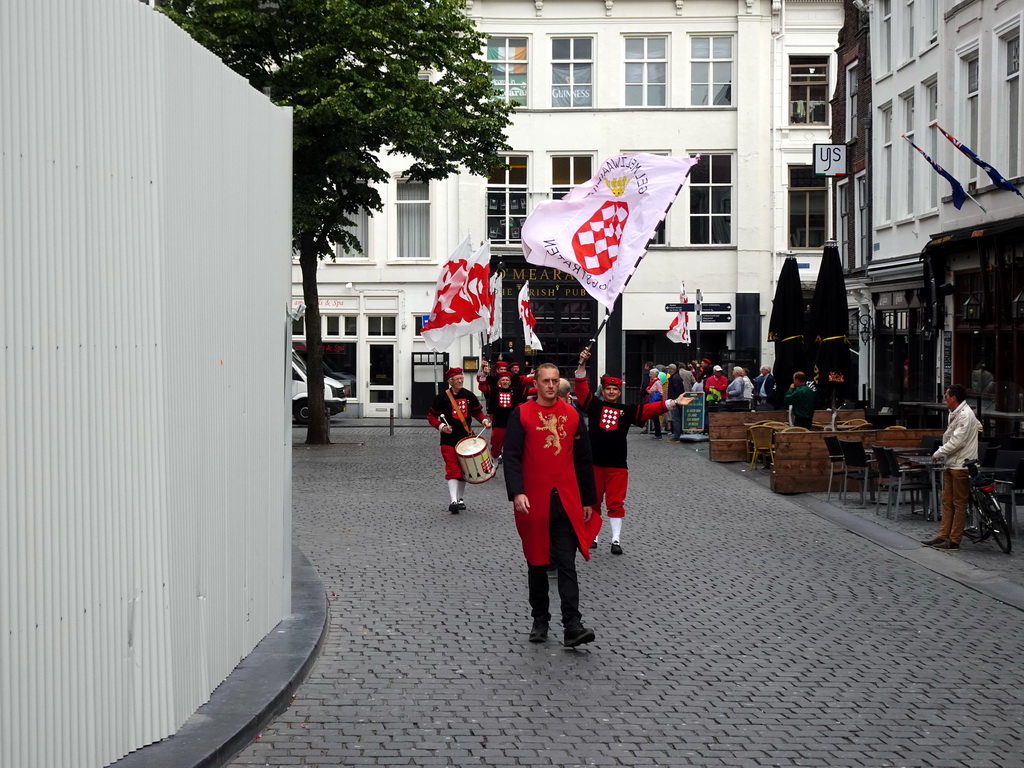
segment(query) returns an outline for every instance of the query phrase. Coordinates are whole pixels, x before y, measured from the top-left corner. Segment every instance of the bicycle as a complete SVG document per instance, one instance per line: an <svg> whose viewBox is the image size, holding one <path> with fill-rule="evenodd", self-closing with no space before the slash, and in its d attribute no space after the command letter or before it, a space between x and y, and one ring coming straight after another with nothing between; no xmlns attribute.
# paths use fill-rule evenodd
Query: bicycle
<svg viewBox="0 0 1024 768"><path fill-rule="evenodd" d="M968 462L970 478L968 500L968 515L972 525L963 532L976 544L992 536L1001 550L1008 555L1012 549L1008 526L1002 513L1001 506L994 494L994 478L990 475L981 474L978 461Z"/></svg>

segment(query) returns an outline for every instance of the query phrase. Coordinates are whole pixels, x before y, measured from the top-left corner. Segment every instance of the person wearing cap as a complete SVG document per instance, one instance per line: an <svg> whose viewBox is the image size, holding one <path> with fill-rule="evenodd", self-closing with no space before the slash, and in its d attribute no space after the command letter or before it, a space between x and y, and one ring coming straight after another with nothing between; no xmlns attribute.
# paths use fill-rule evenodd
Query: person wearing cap
<svg viewBox="0 0 1024 768"><path fill-rule="evenodd" d="M503 364L499 364L496 373L496 386L492 387L488 384L485 393L487 408L487 413L492 425L491 448L491 457L500 464L508 420L515 407L526 400L527 392L523 386L516 387L512 386L512 376L510 372Z"/></svg>
<svg viewBox="0 0 1024 768"><path fill-rule="evenodd" d="M705 392L707 393L709 389L713 389L718 390L720 396L718 400L725 400L729 382L724 374L723 369L720 365L714 365L711 376L705 379Z"/></svg>
<svg viewBox="0 0 1024 768"><path fill-rule="evenodd" d="M601 392L603 399L592 396L587 379L586 363L591 354L586 347L580 354L578 367L575 376L575 393L581 407L587 413L597 495L597 510L603 499L611 528L611 554L622 555L621 534L625 512L624 503L628 487L627 434L630 426L639 426L676 406L691 401L681 396L678 400L660 400L652 403L625 405L619 402L624 384L621 378L607 375L601 377Z"/></svg>
<svg viewBox="0 0 1024 768"><path fill-rule="evenodd" d="M455 367L448 370L445 374L449 387L437 396L428 412L428 423L440 432L440 450L445 469L445 476L451 501L448 508L450 513L457 514L466 508L464 497L466 483L459 464L456 448L458 442L472 434L470 423L474 417L487 429L492 423L486 418L479 400L473 392L463 387L464 380L463 369Z"/></svg>

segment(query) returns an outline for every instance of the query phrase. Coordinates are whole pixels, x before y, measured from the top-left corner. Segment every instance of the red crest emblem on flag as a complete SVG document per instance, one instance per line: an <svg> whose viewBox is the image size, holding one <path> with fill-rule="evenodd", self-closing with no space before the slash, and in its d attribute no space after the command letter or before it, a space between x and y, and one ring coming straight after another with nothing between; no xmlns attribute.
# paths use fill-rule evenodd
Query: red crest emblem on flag
<svg viewBox="0 0 1024 768"><path fill-rule="evenodd" d="M598 275L605 273L612 268L619 255L620 239L629 215L629 206L623 201L607 201L595 213L573 236L572 245L577 260L588 273Z"/></svg>
<svg viewBox="0 0 1024 768"><path fill-rule="evenodd" d="M512 402L512 392L498 391L498 403L499 407L503 408L507 408L511 406Z"/></svg>
<svg viewBox="0 0 1024 768"><path fill-rule="evenodd" d="M599 420L599 427L608 431L613 431L617 429L620 417L622 412L617 409L606 407L602 409Z"/></svg>

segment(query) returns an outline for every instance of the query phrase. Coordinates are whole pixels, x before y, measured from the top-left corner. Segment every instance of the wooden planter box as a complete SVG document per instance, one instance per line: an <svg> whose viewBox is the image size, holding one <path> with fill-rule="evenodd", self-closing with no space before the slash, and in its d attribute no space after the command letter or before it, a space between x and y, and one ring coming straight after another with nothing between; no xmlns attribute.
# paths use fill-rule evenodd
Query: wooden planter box
<svg viewBox="0 0 1024 768"><path fill-rule="evenodd" d="M709 453L711 461L720 462L749 461L746 448L748 427L751 423L768 420L787 423L789 411L720 411L709 413ZM864 409L855 409L841 411L841 421L865 418ZM829 424L831 420L831 413L827 411L817 411L814 417L814 423Z"/></svg>

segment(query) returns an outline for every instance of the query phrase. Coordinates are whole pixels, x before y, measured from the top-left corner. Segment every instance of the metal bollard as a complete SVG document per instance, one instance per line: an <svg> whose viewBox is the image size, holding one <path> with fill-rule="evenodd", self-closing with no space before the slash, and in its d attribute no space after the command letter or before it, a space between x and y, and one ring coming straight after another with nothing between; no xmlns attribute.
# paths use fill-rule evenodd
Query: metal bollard
<svg viewBox="0 0 1024 768"><path fill-rule="evenodd" d="M389 409L389 428L390 436L393 437L395 433L394 432L394 409L393 407Z"/></svg>

